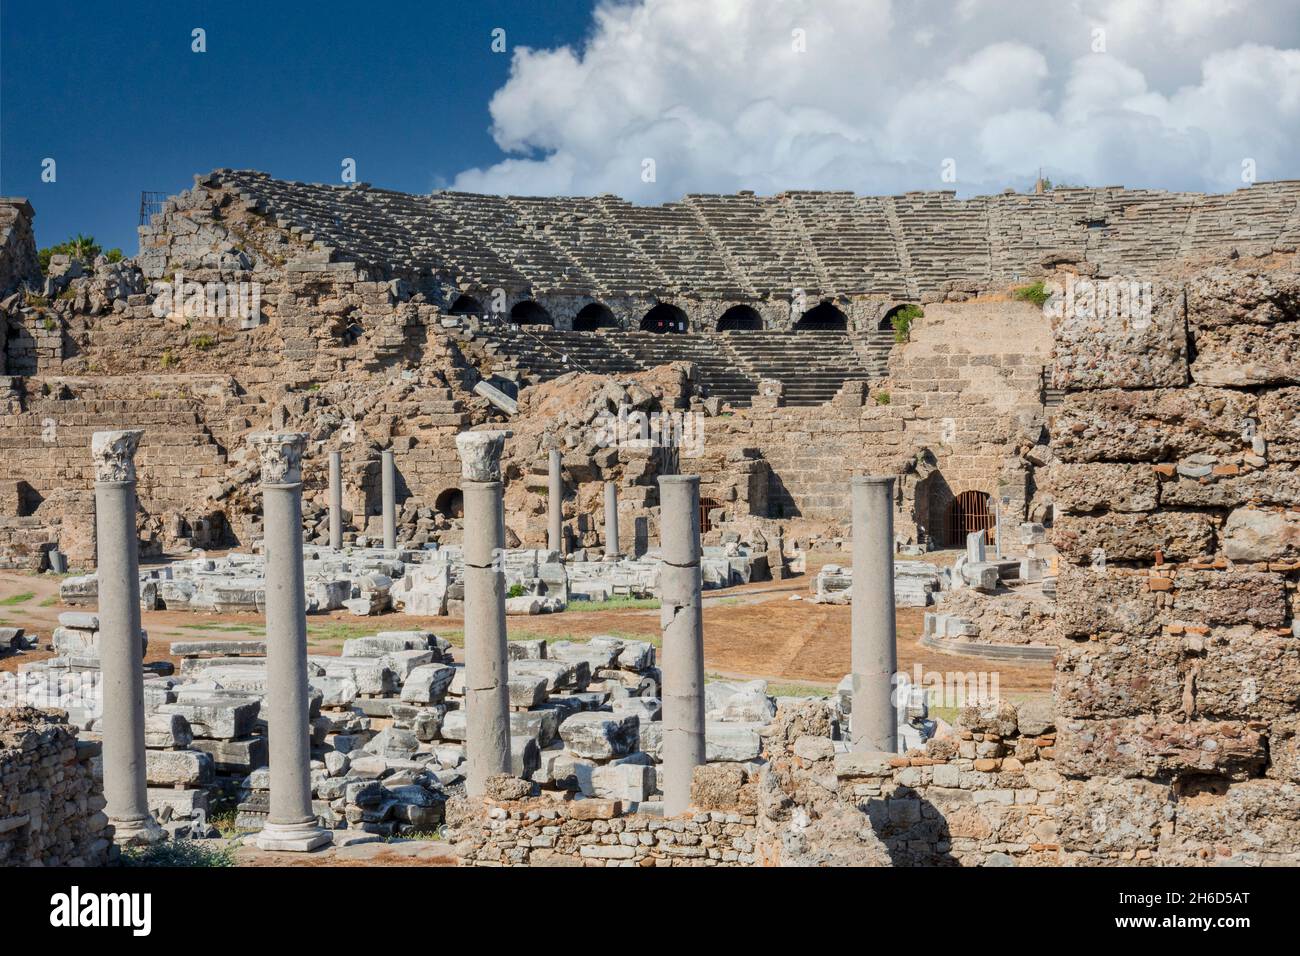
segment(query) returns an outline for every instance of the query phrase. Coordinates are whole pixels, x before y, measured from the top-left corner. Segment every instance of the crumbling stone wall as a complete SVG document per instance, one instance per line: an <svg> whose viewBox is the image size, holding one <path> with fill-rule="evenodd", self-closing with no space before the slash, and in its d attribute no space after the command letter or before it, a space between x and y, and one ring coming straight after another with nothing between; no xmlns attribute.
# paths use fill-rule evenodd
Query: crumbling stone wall
<svg viewBox="0 0 1300 956"><path fill-rule="evenodd" d="M0 866L40 865L51 866L104 865L111 848L109 823L103 811L105 803L90 766L98 745L78 744L75 731L64 722L62 713L25 708L0 710Z"/></svg>
<svg viewBox="0 0 1300 956"><path fill-rule="evenodd" d="M1051 483L1061 512L1053 537L1062 557L1056 687L1058 769L1066 777L1062 844L1071 853L1095 862L1300 862L1300 625L1297 618L1300 546L1300 277L1292 268L1255 268L1210 270L1160 289L1149 321L1100 321L1067 315L1056 324L1054 370L1057 384L1069 389L1054 426Z"/></svg>

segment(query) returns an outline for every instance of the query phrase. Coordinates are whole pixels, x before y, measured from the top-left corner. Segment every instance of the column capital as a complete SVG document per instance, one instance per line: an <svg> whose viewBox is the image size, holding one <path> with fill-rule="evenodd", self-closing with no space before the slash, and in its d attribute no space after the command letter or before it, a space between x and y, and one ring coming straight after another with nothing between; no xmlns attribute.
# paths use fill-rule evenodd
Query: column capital
<svg viewBox="0 0 1300 956"><path fill-rule="evenodd" d="M143 430L96 431L92 436L91 447L96 482L107 483L133 482L137 479L134 458Z"/></svg>
<svg viewBox="0 0 1300 956"><path fill-rule="evenodd" d="M249 442L259 454L261 462L261 480L263 485L280 485L301 483L301 462L307 440L307 434L290 432L261 432L249 436Z"/></svg>
<svg viewBox="0 0 1300 956"><path fill-rule="evenodd" d="M457 449L462 461L462 480L489 482L501 480L500 460L505 440L514 434L509 430L464 431L456 436Z"/></svg>

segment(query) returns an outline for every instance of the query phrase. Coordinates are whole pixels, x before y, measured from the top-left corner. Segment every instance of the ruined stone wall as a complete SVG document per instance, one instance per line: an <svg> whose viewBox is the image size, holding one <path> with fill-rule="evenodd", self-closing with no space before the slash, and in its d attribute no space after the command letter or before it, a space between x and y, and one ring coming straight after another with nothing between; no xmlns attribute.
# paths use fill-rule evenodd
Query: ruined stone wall
<svg viewBox="0 0 1300 956"><path fill-rule="evenodd" d="M863 383L848 382L833 402L815 408L783 407L760 396L752 408L705 420L705 455L687 461L702 474L702 494L735 497L727 491L739 449L754 449L769 464L768 515L775 518L846 522L850 476L866 471L900 475L896 533L903 541L916 541L921 533L940 536L948 507L955 496L968 489L1011 498L1011 515L1028 515L1035 491L1028 453L1044 440L1043 372L1050 355L1049 324L1039 308L1023 302L976 301L926 306L925 316L914 323L910 341L892 351L888 379L866 390Z"/></svg>
<svg viewBox="0 0 1300 956"><path fill-rule="evenodd" d="M93 777L91 763L98 745L78 745L75 731L66 724L61 713L21 708L0 710L0 866L42 865L47 866L104 865L110 851L110 830L103 809L105 802Z"/></svg>
<svg viewBox="0 0 1300 956"><path fill-rule="evenodd" d="M1159 290L1150 320L1104 322L1067 316L1055 327L1054 376L1070 390L1056 418L1050 483L1060 512L1053 537L1064 561L1058 585L1057 766L1067 780L1069 819L1062 837L1066 848L1094 860L1148 859L1160 863L1232 862L1296 864L1300 819L1300 624L1297 613L1300 552L1300 277L1292 268L1213 270Z"/></svg>
<svg viewBox="0 0 1300 956"><path fill-rule="evenodd" d="M34 211L27 199L0 197L0 297L6 296L25 284L37 284L40 280L39 264L32 226Z"/></svg>

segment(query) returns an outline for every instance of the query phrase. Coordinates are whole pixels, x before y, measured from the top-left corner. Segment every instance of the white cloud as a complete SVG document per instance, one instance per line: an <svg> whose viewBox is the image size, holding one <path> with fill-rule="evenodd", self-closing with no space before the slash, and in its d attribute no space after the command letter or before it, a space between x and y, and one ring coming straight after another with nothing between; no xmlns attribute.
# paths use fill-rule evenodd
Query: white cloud
<svg viewBox="0 0 1300 956"><path fill-rule="evenodd" d="M637 201L664 201L692 192L833 188L872 192L954 187L965 195L1026 186L1043 166L1056 181L1222 191L1240 187L1242 159L1254 159L1260 179L1300 178L1300 25L1292 0L1078 0L1070 4L1015 0L641 0L598 6L590 38L581 48L515 49L510 77L490 102L493 136L508 158L488 168L463 171L453 183L456 189L523 194L619 194ZM946 159L956 161L957 183L940 179ZM645 158L655 159L656 181L641 181ZM1099 30L1106 52L1093 52Z"/></svg>

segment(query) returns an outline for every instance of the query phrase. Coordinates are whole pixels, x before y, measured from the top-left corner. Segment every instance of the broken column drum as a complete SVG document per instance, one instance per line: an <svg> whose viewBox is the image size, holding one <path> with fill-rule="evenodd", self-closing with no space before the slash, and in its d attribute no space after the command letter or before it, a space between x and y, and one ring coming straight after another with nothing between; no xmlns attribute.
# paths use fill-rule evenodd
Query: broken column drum
<svg viewBox="0 0 1300 956"><path fill-rule="evenodd" d="M660 590L663 655L663 736L664 812L667 817L682 814L689 808L691 785L695 767L706 763L704 677L701 592L699 501L699 475L659 476L661 540Z"/></svg>
<svg viewBox="0 0 1300 956"><path fill-rule="evenodd" d="M267 690L263 705L267 724L270 784L268 819L257 837L257 845L263 850L307 851L330 842L330 833L318 826L312 807L310 768L310 724L301 503L302 487L301 460L308 436L300 433L260 433L249 438L260 457L263 500L265 562Z"/></svg>
<svg viewBox="0 0 1300 956"><path fill-rule="evenodd" d="M508 661L505 604L503 485L500 470L500 458L509 430L464 432L455 439L462 464L464 583L464 610L467 791L472 796L483 796L489 776L510 772Z"/></svg>
<svg viewBox="0 0 1300 956"><path fill-rule="evenodd" d="M893 514L894 478L855 476L851 481L853 556L851 623L851 681L852 685L851 736L854 751L897 752L897 720L892 685L896 669Z"/></svg>
<svg viewBox="0 0 1300 956"><path fill-rule="evenodd" d="M113 827L115 843L125 846L155 843L165 836L149 811L147 793L140 606L136 520L136 474L134 457L142 432L138 430L94 432L91 447L95 470L95 488L102 713L103 782L107 816Z"/></svg>
<svg viewBox="0 0 1300 956"><path fill-rule="evenodd" d="M391 450L384 450L381 455L381 469L383 524L383 545L385 549L396 549L396 480L394 455Z"/></svg>

